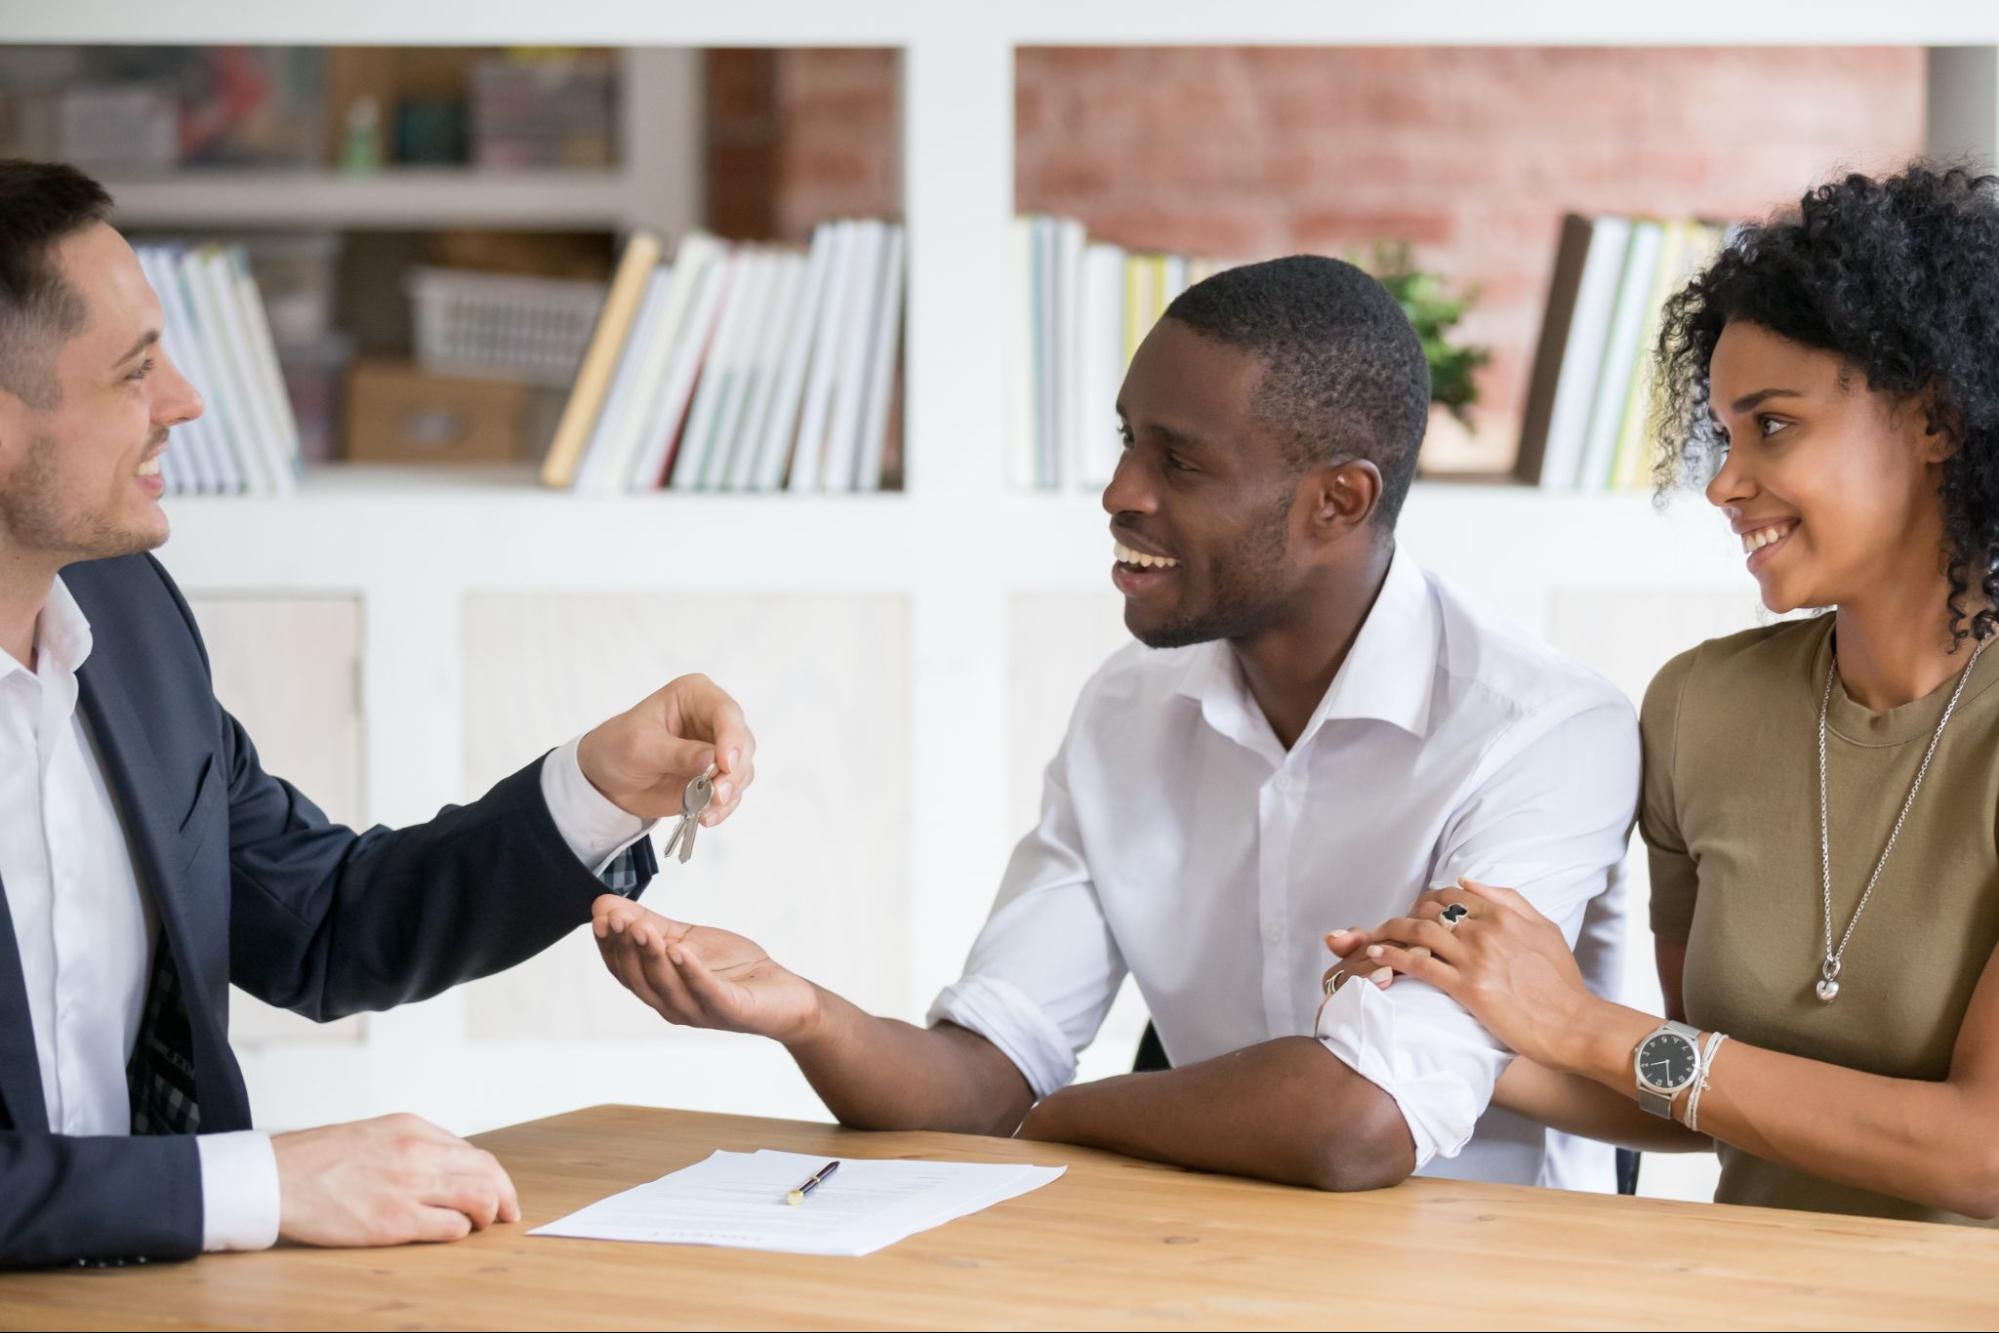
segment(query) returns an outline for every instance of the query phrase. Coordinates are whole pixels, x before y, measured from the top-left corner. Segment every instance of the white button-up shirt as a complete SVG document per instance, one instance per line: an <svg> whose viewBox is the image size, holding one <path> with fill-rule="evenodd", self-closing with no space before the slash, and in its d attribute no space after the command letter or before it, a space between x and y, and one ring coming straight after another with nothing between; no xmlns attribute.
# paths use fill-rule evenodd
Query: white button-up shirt
<svg viewBox="0 0 1999 1333"><path fill-rule="evenodd" d="M79 705L78 673L92 650L91 629L79 606L58 578L38 618L34 671L0 650L0 876L23 973L50 1131L68 1135L128 1135L131 1115L126 1069L139 1026L159 930L156 916ZM197 1135L204 1208L204 1246L209 1249L265 1248L276 1240L280 1214L279 1181L268 1135L248 1132ZM574 739L542 765L542 790L565 841L586 864L599 868L649 827L604 798L582 775Z"/></svg>
<svg viewBox="0 0 1999 1333"><path fill-rule="evenodd" d="M1530 638L1485 618L1399 553L1349 654L1297 742L1286 752L1250 693L1227 643L1153 652L1134 644L1114 655L1083 690L1063 744L1047 770L1040 824L1019 843L962 979L943 991L929 1015L981 1032L1016 1063L1038 1097L1067 1085L1128 971L1149 1007L1167 1056L1180 1066L1268 1040L1307 1034L1390 1095L1405 1114L1424 1173L1599 1190L1613 1187L1609 1147L1571 1139L1487 1104L1509 1054L1452 1000L1404 977L1388 990L1350 984L1322 1008L1323 932L1398 916L1421 891L1466 876L1517 888L1563 928L1593 988L1611 994L1621 968L1623 858L1636 805L1640 751L1632 706L1613 686Z"/></svg>

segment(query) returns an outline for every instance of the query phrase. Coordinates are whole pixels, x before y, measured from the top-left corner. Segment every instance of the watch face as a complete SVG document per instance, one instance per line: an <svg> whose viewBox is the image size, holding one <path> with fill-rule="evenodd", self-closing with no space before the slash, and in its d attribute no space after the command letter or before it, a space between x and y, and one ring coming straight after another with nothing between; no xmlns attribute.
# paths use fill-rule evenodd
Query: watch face
<svg viewBox="0 0 1999 1333"><path fill-rule="evenodd" d="M1691 1082L1696 1067L1696 1052L1692 1043L1680 1034L1668 1032L1656 1034L1645 1041L1639 1051L1637 1059L1638 1072L1653 1087L1665 1089L1679 1089Z"/></svg>

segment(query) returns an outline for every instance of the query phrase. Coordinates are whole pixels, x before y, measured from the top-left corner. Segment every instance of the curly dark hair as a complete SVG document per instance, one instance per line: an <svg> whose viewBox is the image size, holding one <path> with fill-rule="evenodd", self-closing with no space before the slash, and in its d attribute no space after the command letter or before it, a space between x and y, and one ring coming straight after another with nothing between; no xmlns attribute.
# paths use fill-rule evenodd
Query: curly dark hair
<svg viewBox="0 0 1999 1333"><path fill-rule="evenodd" d="M1927 391L1928 426L1948 434L1957 448L1944 465L1942 486L1951 632L1956 640L1985 638L1996 628L1993 610L1981 609L1967 622L1962 598L1974 578L1988 602L1999 602L1999 333L1999 177L1920 162L1884 179L1851 174L1805 193L1797 209L1736 231L1712 263L1666 303L1655 357L1660 398L1656 476L1661 496L1681 485L1706 482L1723 442L1710 400L1709 365L1726 323L1745 319L1799 344L1834 353L1862 374L1869 389L1911 401Z"/></svg>

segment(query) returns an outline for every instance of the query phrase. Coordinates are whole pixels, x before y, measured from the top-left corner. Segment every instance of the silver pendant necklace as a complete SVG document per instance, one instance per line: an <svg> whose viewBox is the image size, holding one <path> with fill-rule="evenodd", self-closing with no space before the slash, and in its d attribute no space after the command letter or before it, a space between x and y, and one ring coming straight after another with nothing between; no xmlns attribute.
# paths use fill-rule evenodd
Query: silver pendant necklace
<svg viewBox="0 0 1999 1333"><path fill-rule="evenodd" d="M1817 743L1823 910L1825 953L1815 991L1820 1002L1830 1004L1840 992L1839 978L1843 955L1881 877L1883 870L1921 787L1944 730L1955 709L1978 660L1991 639L1981 640L1960 674L1955 689L1935 729L1926 752L1903 805L1861 897L1836 948L1833 942L1827 788L1827 723L1830 694L1837 671L1836 649L1832 654L1818 720Z"/></svg>

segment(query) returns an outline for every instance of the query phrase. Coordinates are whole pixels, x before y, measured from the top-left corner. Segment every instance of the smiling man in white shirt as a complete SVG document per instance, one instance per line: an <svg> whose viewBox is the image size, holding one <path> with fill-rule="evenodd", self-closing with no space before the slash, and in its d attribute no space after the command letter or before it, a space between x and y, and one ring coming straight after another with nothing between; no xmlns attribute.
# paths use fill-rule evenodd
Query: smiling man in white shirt
<svg viewBox="0 0 1999 1333"><path fill-rule="evenodd" d="M1333 1189L1381 1187L1416 1171L1607 1190L1610 1150L1569 1141L1487 1104L1509 1054L1446 996L1408 981L1321 993L1325 931L1404 910L1421 891L1465 877L1515 886L1565 929L1593 985L1611 985L1622 926L1620 867L1637 800L1638 748L1633 710L1611 685L1482 614L1396 549L1394 530L1428 418L1428 369L1415 332L1385 289L1349 264L1303 256L1226 271L1184 292L1139 348L1118 399L1127 448L1105 496L1132 644L1087 684L1047 776L1040 824L1020 842L962 978L938 997L925 1028L871 1016L782 968L741 936L666 920L620 898L598 900L596 931L612 972L672 1022L760 1033L781 1041L843 1124L1022 1135L1087 1144L1181 1164ZM1074 1086L1077 1053L1092 1040L1126 974L1140 987L1173 1068Z"/></svg>
<svg viewBox="0 0 1999 1333"><path fill-rule="evenodd" d="M516 964L583 922L604 887L637 893L653 871L645 820L679 812L683 785L712 764L719 768L709 824L727 816L751 779L754 742L734 701L702 676L685 677L506 779L483 797L409 829L334 827L302 794L263 770L248 736L213 696L205 649L183 598L150 552L168 537L158 458L203 404L161 344L161 308L131 248L106 221L111 201L94 181L64 165L0 159L0 1267L167 1258L291 1242L356 1246L453 1239L519 1213L511 1182L492 1156L410 1115L269 1135L253 1129L244 1081L226 1040L229 985L316 1019L389 1007Z"/></svg>

